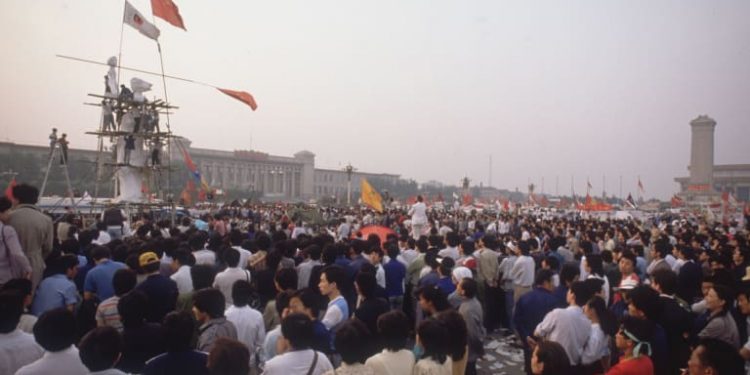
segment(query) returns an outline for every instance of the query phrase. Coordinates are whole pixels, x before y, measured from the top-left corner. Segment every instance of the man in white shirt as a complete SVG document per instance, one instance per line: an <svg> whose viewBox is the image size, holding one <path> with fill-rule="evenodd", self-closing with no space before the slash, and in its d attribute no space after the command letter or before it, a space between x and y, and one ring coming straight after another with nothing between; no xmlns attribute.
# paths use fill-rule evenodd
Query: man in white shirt
<svg viewBox="0 0 750 375"><path fill-rule="evenodd" d="M217 274L212 287L219 289L225 297L225 302L228 308L233 303L232 296L232 288L234 283L239 280L244 280L250 283L250 272L239 267L239 260L240 254L236 249L228 248L224 251L224 260L227 265L227 269Z"/></svg>
<svg viewBox="0 0 750 375"><path fill-rule="evenodd" d="M423 197L420 195L417 196L417 201L410 209L408 213L411 217L412 233L413 238L417 239L423 234L424 228L427 223L426 206L423 202Z"/></svg>
<svg viewBox="0 0 750 375"><path fill-rule="evenodd" d="M534 281L535 263L529 254L530 249L529 244L525 241L520 241L515 249L516 254L518 257L514 263L509 275L513 281L513 286L514 290L513 295L514 306L521 296L531 291Z"/></svg>
<svg viewBox="0 0 750 375"><path fill-rule="evenodd" d="M347 277L344 269L339 266L333 265L325 267L320 277L320 281L318 286L321 294L329 299L329 303L322 321L326 328L330 330L343 321L349 318L349 310L347 302L341 294L339 285L343 285Z"/></svg>
<svg viewBox="0 0 750 375"><path fill-rule="evenodd" d="M243 280L239 280L233 284L232 290L233 306L229 307L225 312L226 319L234 324L237 331L237 336L238 340L247 346L251 354L250 359L250 367L255 368L256 360L262 349L263 342L265 337L265 330L263 318L261 313L253 309L248 305L252 297L253 289L249 282Z"/></svg>
<svg viewBox="0 0 750 375"><path fill-rule="evenodd" d="M575 366L579 364L584 347L589 337L591 330L591 322L583 312L582 307L592 296L591 292L584 282L578 281L572 284L567 296L568 307L555 309L547 314L542 322L535 328L534 335L538 338L558 342L565 350L571 365ZM529 342L530 346L534 347L536 343L533 338Z"/></svg>
<svg viewBox="0 0 750 375"><path fill-rule="evenodd" d="M310 344L313 338L313 323L307 315L298 313L288 315L282 322L281 328L282 336L280 346L289 349L285 352L278 355L266 362L264 374L269 375L278 375L301 374L320 375L327 371L333 370L333 367L324 353L311 349Z"/></svg>
<svg viewBox="0 0 750 375"><path fill-rule="evenodd" d="M179 294L185 294L193 291L193 286L191 272L190 274L192 259L192 254L184 250L178 250L174 255L171 266L173 272L170 277L177 285Z"/></svg>
<svg viewBox="0 0 750 375"><path fill-rule="evenodd" d="M33 336L20 330L17 327L23 312L24 297L20 291L14 290L3 290L0 294L0 374L14 374L18 369L35 361L42 357L44 351L34 340Z"/></svg>
<svg viewBox="0 0 750 375"><path fill-rule="evenodd" d="M303 289L308 287L312 270L316 266L321 264L320 259L322 251L319 245L314 245L307 246L303 251L306 255L305 260L297 266L298 284L297 289Z"/></svg>
<svg viewBox="0 0 750 375"><path fill-rule="evenodd" d="M460 255L459 253L458 246L460 243L460 237L454 232L448 232L445 236L444 245L445 243L446 247L438 252L438 256L442 258L449 257L453 258L454 261L458 259Z"/></svg>
<svg viewBox="0 0 750 375"><path fill-rule="evenodd" d="M36 361L20 368L15 375L25 375L68 374L72 375L79 374L88 374L89 370L82 364L77 348L73 345L76 339L76 322L72 312L64 308L57 308L46 312L40 317L35 326L34 333L35 341L46 351L42 357Z"/></svg>

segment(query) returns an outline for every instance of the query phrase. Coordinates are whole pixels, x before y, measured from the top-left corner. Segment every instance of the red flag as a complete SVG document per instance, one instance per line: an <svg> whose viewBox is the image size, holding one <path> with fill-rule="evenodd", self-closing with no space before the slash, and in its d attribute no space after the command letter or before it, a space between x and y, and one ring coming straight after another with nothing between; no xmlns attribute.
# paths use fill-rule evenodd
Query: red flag
<svg viewBox="0 0 750 375"><path fill-rule="evenodd" d="M257 105L252 95L247 92L243 91L235 91L226 89L216 88L221 92L242 102L250 106L253 111L257 110Z"/></svg>
<svg viewBox="0 0 750 375"><path fill-rule="evenodd" d="M677 208L682 206L683 205L683 201L681 197L680 197L675 194L671 199L671 204L672 208Z"/></svg>
<svg viewBox="0 0 750 375"><path fill-rule="evenodd" d="M12 179L5 190L5 193L4 193L7 198L12 200L14 198L13 195L12 191L13 189L17 184L15 177L12 178Z"/></svg>
<svg viewBox="0 0 750 375"><path fill-rule="evenodd" d="M183 21L178 8L171 0L151 0L152 12L154 16L161 18L176 27L181 28L186 31Z"/></svg>
<svg viewBox="0 0 750 375"><path fill-rule="evenodd" d="M473 200L473 197L469 194L467 194L463 196L463 205L468 205L472 204Z"/></svg>

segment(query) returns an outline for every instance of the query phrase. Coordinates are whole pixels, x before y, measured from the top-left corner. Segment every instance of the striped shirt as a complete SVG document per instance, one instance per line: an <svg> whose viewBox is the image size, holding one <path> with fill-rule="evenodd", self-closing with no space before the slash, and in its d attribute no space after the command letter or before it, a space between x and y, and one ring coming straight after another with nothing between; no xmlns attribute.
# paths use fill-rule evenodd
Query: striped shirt
<svg viewBox="0 0 750 375"><path fill-rule="evenodd" d="M97 327L110 326L116 329L121 333L123 332L123 326L121 322L121 318L117 308L120 297L116 296L113 296L100 303L96 312Z"/></svg>

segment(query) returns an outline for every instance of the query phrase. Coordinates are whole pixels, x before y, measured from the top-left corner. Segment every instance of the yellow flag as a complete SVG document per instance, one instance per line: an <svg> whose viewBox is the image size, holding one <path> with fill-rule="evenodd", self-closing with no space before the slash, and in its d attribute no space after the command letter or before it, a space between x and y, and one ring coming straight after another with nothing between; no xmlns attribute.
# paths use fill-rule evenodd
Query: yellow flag
<svg viewBox="0 0 750 375"><path fill-rule="evenodd" d="M361 198L362 202L376 210L378 212L383 212L382 202L382 198L378 192L368 183L366 179L362 178L361 181Z"/></svg>

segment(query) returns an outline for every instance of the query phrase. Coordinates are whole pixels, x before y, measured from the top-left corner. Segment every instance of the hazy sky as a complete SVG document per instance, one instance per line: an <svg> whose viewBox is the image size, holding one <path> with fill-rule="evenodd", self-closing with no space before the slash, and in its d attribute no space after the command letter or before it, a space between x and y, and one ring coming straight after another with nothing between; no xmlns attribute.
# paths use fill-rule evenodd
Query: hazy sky
<svg viewBox="0 0 750 375"><path fill-rule="evenodd" d="M634 192L639 174L648 195L667 199L678 188L672 177L687 175L690 139L689 121L704 113L717 120L715 163L750 163L750 39L750 1L470 1L416 0L220 1L176 0L188 32L158 20L166 73L252 93L260 106L257 112L209 87L168 80L169 101L181 107L171 118L172 129L199 147L229 150L251 149L287 156L305 148L317 154L317 167L339 168L349 162L362 171L395 173L422 182L432 179L455 185L464 176L487 185L492 154L492 186L514 189L545 180L545 192L554 194L558 177L560 193L570 193L571 175L575 176L576 193L584 193L587 175L599 195L605 174L608 193L619 194L619 176L623 176L623 193ZM90 100L86 93L102 93L105 68L55 58L59 54L103 61L119 52L123 0L3 0L0 4L0 49L2 53L1 139L43 145L52 125L69 134L71 147L96 148L96 137L83 134L98 126L99 110L82 104ZM159 71L156 43L125 25L122 43L122 65ZM155 84L149 97L164 95L159 77L140 76ZM132 4L151 19L150 1L132 0ZM123 72L128 83L134 74Z"/></svg>

